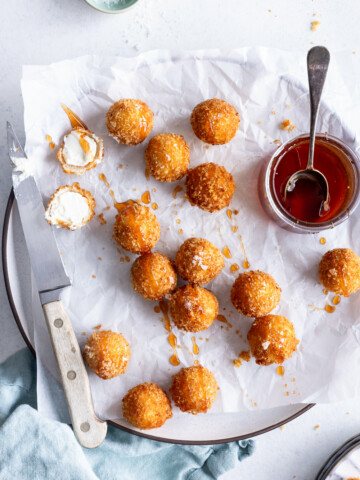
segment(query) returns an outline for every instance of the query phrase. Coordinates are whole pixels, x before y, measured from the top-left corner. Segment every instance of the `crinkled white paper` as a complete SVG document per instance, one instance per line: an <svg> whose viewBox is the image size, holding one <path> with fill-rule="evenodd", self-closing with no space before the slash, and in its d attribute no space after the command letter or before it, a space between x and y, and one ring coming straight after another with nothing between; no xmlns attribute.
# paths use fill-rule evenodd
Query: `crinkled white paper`
<svg viewBox="0 0 360 480"><path fill-rule="evenodd" d="M332 315L308 306L323 308L334 295L325 295L317 277L318 263L323 253L334 247L349 247L360 254L360 211L342 226L319 235L299 235L286 232L271 222L264 213L258 200L257 185L259 168L277 148L276 139L285 142L291 137L308 131L309 113L305 56L258 48L236 50L229 53L215 51L172 55L165 51L157 51L130 58L87 56L46 66L24 67L22 86L25 107L26 151L36 164L38 184L46 202L57 187L77 181L96 197L96 215L103 214L107 225L101 225L97 216L81 231L56 230L56 238L73 286L62 296L81 346L97 325L123 333L131 345L131 359L125 375L105 382L89 372L96 411L103 417L115 420L121 417L121 399L128 389L143 381L153 381L168 389L173 374L182 367L192 365L196 359L214 373L220 387L212 412L232 412L247 409L260 409L301 402L331 402L359 395L360 335L359 311L360 293L343 300ZM105 174L117 200L138 199L149 190L161 228L161 237L155 249L173 258L181 242L192 236L205 237L223 250L227 245L232 255L221 273L208 287L219 299L221 312L232 326L217 321L206 331L195 334L173 330L178 339L180 366L174 368L169 361L172 351L161 315L154 311L155 302L145 301L132 290L129 277L131 264L137 256L121 251L111 236L116 212L108 187L98 176ZM225 166L233 175L237 186L230 208L240 212L229 219L225 210L210 214L190 205L184 198L184 190L173 199L173 189L184 182L160 183L144 176L144 151L148 141L135 147L121 146L108 136L105 124L105 115L111 104L121 98L138 98L146 102L154 112L155 124L151 136L163 131L183 134L191 149L191 166L212 161ZM252 321L235 311L229 300L231 287L237 275L243 268L244 256L239 238L240 233L251 268L271 273L282 288L281 302L273 313L286 316L294 323L299 344L298 351L284 363L285 376L277 375L277 366L259 367L253 359L237 368L232 363L241 351L249 349L245 337ZM58 147L71 127L60 103L70 107L106 145L103 164L79 177L64 174L45 136L50 135ZM196 138L191 129L189 120L192 109L198 103L213 96L225 99L239 110L241 121L236 138L226 145L209 147ZM351 114L351 62L344 69L344 57L339 55L332 58L317 129L339 137L356 150L355 138L343 124L332 104ZM45 324L35 294L34 299L35 334L38 368L38 406L41 411L56 418L64 418L63 394L51 376L57 377L57 370ZM292 133L280 129L280 123L289 118L297 127ZM194 335L199 349L198 356L192 353ZM241 267L239 272L231 273L230 266L236 263ZM320 236L326 237L326 245L320 245ZM119 262L126 254L131 261ZM182 415L176 408L174 415Z"/></svg>

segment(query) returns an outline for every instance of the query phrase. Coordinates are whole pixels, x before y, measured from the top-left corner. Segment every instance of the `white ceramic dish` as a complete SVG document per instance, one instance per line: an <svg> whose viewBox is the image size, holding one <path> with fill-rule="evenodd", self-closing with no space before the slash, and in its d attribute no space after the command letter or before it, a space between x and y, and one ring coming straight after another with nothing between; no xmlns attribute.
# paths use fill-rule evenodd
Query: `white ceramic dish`
<svg viewBox="0 0 360 480"><path fill-rule="evenodd" d="M244 439L264 433L288 422L309 410L313 405L295 404L288 406L265 410L194 416L188 415L173 419L164 426L159 433L155 430L149 435L136 429L130 428L128 424L110 422L121 429L149 438L165 442L189 444L212 444ZM9 199L4 222L2 251L4 275L9 301L17 324L29 348L35 353L31 319L27 313L31 310L31 297L30 266L17 208L12 192Z"/></svg>
<svg viewBox="0 0 360 480"><path fill-rule="evenodd" d="M88 5L100 12L110 14L118 14L123 13L129 10L141 1L139 0L114 0L114 2L110 3L103 0L84 0Z"/></svg>

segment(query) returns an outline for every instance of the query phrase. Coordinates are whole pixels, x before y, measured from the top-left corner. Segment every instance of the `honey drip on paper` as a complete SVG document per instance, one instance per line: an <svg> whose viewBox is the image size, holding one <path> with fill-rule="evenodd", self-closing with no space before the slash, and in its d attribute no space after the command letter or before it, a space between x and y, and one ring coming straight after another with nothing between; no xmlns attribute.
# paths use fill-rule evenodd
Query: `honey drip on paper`
<svg viewBox="0 0 360 480"><path fill-rule="evenodd" d="M175 187L173 191L173 198L175 199L177 198L177 194L183 190L183 187L180 185L179 185Z"/></svg>
<svg viewBox="0 0 360 480"><path fill-rule="evenodd" d="M150 174L149 175L149 171L146 167L144 174L145 173L146 180L149 180Z"/></svg>
<svg viewBox="0 0 360 480"><path fill-rule="evenodd" d="M152 209L155 210L159 209L158 208L158 204L157 203L153 203L152 205Z"/></svg>
<svg viewBox="0 0 360 480"><path fill-rule="evenodd" d="M142 196L141 199L142 202L147 205L150 204L151 199L150 194L150 192L149 191L145 191Z"/></svg>
<svg viewBox="0 0 360 480"><path fill-rule="evenodd" d="M76 114L65 105L63 104L61 104L61 105L68 117L70 121L72 127L75 128L79 127L84 129L87 130L88 130L87 126L84 123Z"/></svg>
<svg viewBox="0 0 360 480"><path fill-rule="evenodd" d="M49 143L52 142L52 137L50 135L46 135L46 139Z"/></svg>
<svg viewBox="0 0 360 480"><path fill-rule="evenodd" d="M338 305L340 303L341 299L342 298L338 295L333 298L333 303L334 305Z"/></svg>
<svg viewBox="0 0 360 480"><path fill-rule="evenodd" d="M335 307L330 305L330 304L327 303L325 307L325 311L329 313L333 313L335 311Z"/></svg>
<svg viewBox="0 0 360 480"><path fill-rule="evenodd" d="M49 145L50 149L54 149L55 147L55 143L53 142L52 141Z"/></svg>
<svg viewBox="0 0 360 480"><path fill-rule="evenodd" d="M323 246L326 242L326 239L323 237L321 239L320 237L320 242Z"/></svg>
<svg viewBox="0 0 360 480"><path fill-rule="evenodd" d="M250 268L250 264L247 257L243 241L241 235L239 235L239 239L241 244L241 246L245 259L243 263L243 267L246 269L248 269Z"/></svg>
<svg viewBox="0 0 360 480"><path fill-rule="evenodd" d="M233 264L230 268L231 272L234 273L239 270L239 265L237 264Z"/></svg>
<svg viewBox="0 0 360 480"><path fill-rule="evenodd" d="M229 208L227 211L227 215L230 220L232 217L232 212Z"/></svg>
<svg viewBox="0 0 360 480"><path fill-rule="evenodd" d="M54 149L55 148L55 144L52 140L52 137L50 135L46 135L46 139L49 143L49 145L50 149Z"/></svg>
<svg viewBox="0 0 360 480"><path fill-rule="evenodd" d="M218 321L222 323L224 323L230 327L232 327L232 324L230 324L224 315L220 314L219 314L217 318Z"/></svg>
<svg viewBox="0 0 360 480"><path fill-rule="evenodd" d="M99 220L101 225L105 225L107 222L105 218L104 219L104 214L102 213L98 215Z"/></svg>
<svg viewBox="0 0 360 480"><path fill-rule="evenodd" d="M229 246L225 246L222 252L225 257L229 259L232 258L232 255L228 247Z"/></svg>
<svg viewBox="0 0 360 480"><path fill-rule="evenodd" d="M237 232L238 228L238 226L232 226L232 230L235 234Z"/></svg>
<svg viewBox="0 0 360 480"><path fill-rule="evenodd" d="M194 336L192 337L193 349L193 353L196 355L200 354L199 353L199 348L197 344L196 345L196 340Z"/></svg>
<svg viewBox="0 0 360 480"><path fill-rule="evenodd" d="M285 372L285 368L282 366L278 366L277 369L277 374L280 374L278 375L283 376Z"/></svg>
<svg viewBox="0 0 360 480"><path fill-rule="evenodd" d="M160 313L161 309L160 310L160 306L155 306L154 309L155 313Z"/></svg>
<svg viewBox="0 0 360 480"><path fill-rule="evenodd" d="M176 348L177 344L177 340L176 336L172 333L170 321L168 313L168 306L166 302L164 301L160 301L159 303L159 307L161 311L164 316L165 322L165 329L170 332L168 338L169 343L171 346L173 350L173 354L170 358L170 363L175 366L179 365L180 363L177 352Z"/></svg>
<svg viewBox="0 0 360 480"><path fill-rule="evenodd" d="M101 173L99 176L100 180L104 182L107 187L109 188L110 186L104 173Z"/></svg>
<svg viewBox="0 0 360 480"><path fill-rule="evenodd" d="M323 292L326 296L328 294L328 290L327 289L323 289Z"/></svg>

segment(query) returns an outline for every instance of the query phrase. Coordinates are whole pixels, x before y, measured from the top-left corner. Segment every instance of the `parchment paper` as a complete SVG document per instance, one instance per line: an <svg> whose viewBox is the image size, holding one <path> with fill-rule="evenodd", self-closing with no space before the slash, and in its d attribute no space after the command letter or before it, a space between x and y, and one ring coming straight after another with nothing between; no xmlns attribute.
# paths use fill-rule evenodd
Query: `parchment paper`
<svg viewBox="0 0 360 480"><path fill-rule="evenodd" d="M56 230L56 238L73 286L64 293L63 299L81 346L97 325L120 332L127 338L131 347L131 359L125 375L105 382L89 372L96 411L103 417L115 420L121 417L121 399L128 389L144 381L156 382L167 390L172 377L181 367L193 365L195 359L215 373L220 389L211 413L268 408L297 402L332 402L359 395L360 335L359 309L360 293L343 300L332 315L308 306L323 308L333 295L325 296L317 278L318 264L326 250L337 247L349 247L359 254L360 210L343 226L319 235L299 235L286 232L271 222L264 213L258 200L257 182L260 165L279 147L275 140L286 141L291 137L308 131L309 112L305 55L257 48L229 52L207 51L174 55L166 51L156 51L130 58L87 56L50 65L24 67L22 85L25 108L26 152L36 164L37 179L45 204L57 187L77 181L96 196L96 215L103 213L107 223L102 226L97 216L81 231ZM220 311L232 326L217 321L206 331L194 334L173 330L178 340L180 365L174 368L169 361L172 352L161 316L153 310L157 303L144 300L132 290L129 277L131 265L136 256L121 250L111 236L116 212L107 186L98 177L104 172L117 200L138 199L149 190L161 227L161 238L155 249L173 258L181 242L192 236L206 237L221 249L227 245L232 255L221 274L208 286L220 301ZM160 183L144 176L144 151L148 141L135 147L119 146L107 133L104 119L109 106L120 98L140 98L154 111L155 123L151 136L163 131L183 134L191 149L191 166L212 161L225 166L233 175L237 186L230 208L240 212L229 219L225 210L210 214L190 205L184 198L184 190L173 199L174 188L184 182ZM285 376L277 375L276 366L260 367L253 360L236 368L233 361L241 351L249 349L245 338L252 321L236 312L229 300L231 287L238 273L243 271L244 256L238 234L242 237L251 269L259 269L272 274L282 289L282 299L273 313L286 316L294 323L299 344L298 351L284 363ZM317 130L341 137L353 150L358 148L355 137L336 113L336 107L353 120L359 110L350 94L355 91L352 62L339 54L332 58ZM71 126L59 103L67 104L105 142L105 157L102 164L80 177L65 175L56 159L56 150ZM240 114L240 127L235 139L226 145L208 147L194 136L189 123L190 113L197 103L212 96L222 98L234 105ZM65 419L67 414L62 391L57 382L58 374L47 331L34 288L34 315L38 373L38 407L41 412L55 418ZM297 128L291 133L279 129L284 119L292 120ZM57 146L55 150L50 149L45 135L50 135ZM200 350L198 356L192 353L194 335ZM231 273L230 268L236 262L240 267L239 272ZM325 236L326 244L320 245L320 236ZM339 67L347 73L342 78ZM232 226L239 226L235 234ZM175 408L174 415L182 414Z"/></svg>

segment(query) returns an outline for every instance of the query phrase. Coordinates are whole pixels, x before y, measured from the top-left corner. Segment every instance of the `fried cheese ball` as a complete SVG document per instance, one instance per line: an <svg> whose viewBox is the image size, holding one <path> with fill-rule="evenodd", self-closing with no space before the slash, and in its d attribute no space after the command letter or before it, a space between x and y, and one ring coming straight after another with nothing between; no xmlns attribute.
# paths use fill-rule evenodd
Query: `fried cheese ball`
<svg viewBox="0 0 360 480"><path fill-rule="evenodd" d="M137 258L134 262L131 269L131 279L134 290L147 300L162 300L166 295L174 290L177 283L177 275L175 270L171 261L167 256L160 253L147 253Z"/></svg>
<svg viewBox="0 0 360 480"><path fill-rule="evenodd" d="M169 308L172 320L179 329L191 332L198 332L209 328L218 315L218 302L215 296L209 291L199 286L188 284L175 291L171 296L169 302Z"/></svg>
<svg viewBox="0 0 360 480"><path fill-rule="evenodd" d="M197 137L204 142L214 145L218 145L228 143L235 136L238 129L240 120L239 115L235 108L225 101L215 98L201 102L193 110L191 116L191 125L194 132Z"/></svg>
<svg viewBox="0 0 360 480"><path fill-rule="evenodd" d="M346 297L360 289L360 259L351 249L345 248L338 248L329 251L324 254L319 265L319 279L326 289L337 294L342 295Z"/></svg>
<svg viewBox="0 0 360 480"><path fill-rule="evenodd" d="M170 392L175 405L182 411L195 415L199 413L206 413L211 407L215 399L217 393L218 387L214 374L203 366L199 365L194 365L194 366L183 368L176 374L172 376L172 383L170 388Z"/></svg>
<svg viewBox="0 0 360 480"><path fill-rule="evenodd" d="M119 211L114 224L114 237L118 244L122 246L126 250L130 251L137 254L143 254L149 252L156 244L160 237L160 225L155 215L151 212L149 208L134 202L125 202L122 209Z"/></svg>
<svg viewBox="0 0 360 480"><path fill-rule="evenodd" d="M213 280L220 272L223 268L225 263L224 258L219 249L208 240L201 238L189 238L181 245L176 255L175 264L179 275L185 280L191 283L203 285Z"/></svg>
<svg viewBox="0 0 360 480"><path fill-rule="evenodd" d="M191 204L209 212L218 211L228 206L235 191L236 185L231 174L222 166L212 163L204 163L188 171L185 183L187 196Z"/></svg>
<svg viewBox="0 0 360 480"><path fill-rule="evenodd" d="M145 157L146 167L151 175L157 180L163 182L170 182L181 179L186 174L190 159L190 149L183 136L171 133L160 133L151 139L145 151Z"/></svg>
<svg viewBox="0 0 360 480"><path fill-rule="evenodd" d="M121 374L125 373L130 357L130 348L128 343L122 334L114 332L110 330L104 331L96 331L87 339L83 354L84 358L91 369L102 379L111 379Z"/></svg>
<svg viewBox="0 0 360 480"><path fill-rule="evenodd" d="M148 105L140 100L130 99L121 99L113 104L108 111L106 115L106 123L110 136L116 139L119 143L127 145L136 145L144 141L150 133L153 127L154 121L154 116Z"/></svg>
<svg viewBox="0 0 360 480"><path fill-rule="evenodd" d="M280 300L281 293L281 289L275 281L272 276L264 272L256 270L258 271L250 271L239 274L233 285L231 292L231 301L236 309L245 316L258 318L268 314L277 306Z"/></svg>
<svg viewBox="0 0 360 480"><path fill-rule="evenodd" d="M262 365L269 365L273 363L281 364L287 359L291 357L293 353L297 348L299 342L296 338L293 324L285 317L278 315L268 315L256 319L253 323L248 333L247 337L252 354L255 358L257 364Z"/></svg>
<svg viewBox="0 0 360 480"><path fill-rule="evenodd" d="M169 397L156 383L144 383L138 385L127 392L122 401L122 410L124 418L131 424L137 428L142 429L151 429L161 427L168 419L172 417L172 410Z"/></svg>

